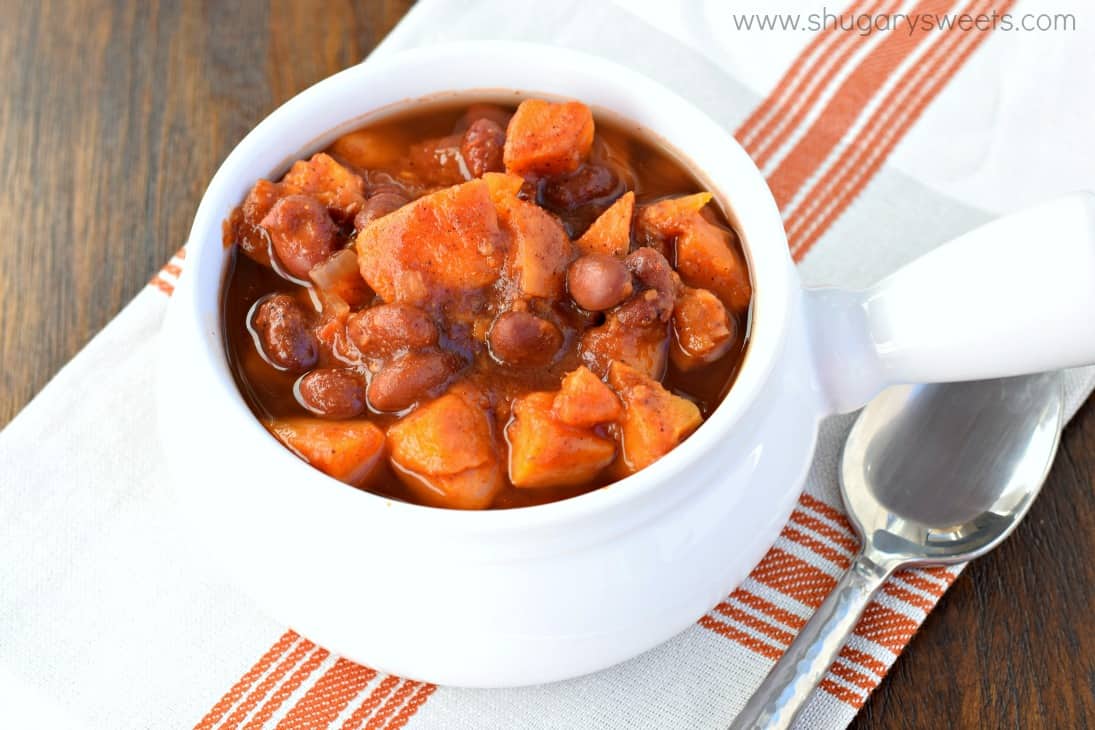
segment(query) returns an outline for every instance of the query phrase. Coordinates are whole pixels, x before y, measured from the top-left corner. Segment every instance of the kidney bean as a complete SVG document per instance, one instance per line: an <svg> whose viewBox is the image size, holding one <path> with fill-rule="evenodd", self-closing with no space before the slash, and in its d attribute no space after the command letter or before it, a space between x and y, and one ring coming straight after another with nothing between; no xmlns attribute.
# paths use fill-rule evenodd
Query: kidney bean
<svg viewBox="0 0 1095 730"><path fill-rule="evenodd" d="M648 288L621 307L617 314L619 321L625 325L646 325L656 321L667 322L672 314L679 285L679 278L662 254L650 247L642 247L634 251L625 258L624 263L639 282Z"/></svg>
<svg viewBox="0 0 1095 730"><path fill-rule="evenodd" d="M461 152L468 170L472 177L478 178L487 172L499 172L504 170L503 149L505 142L505 130L496 122L486 118L480 118L472 123L463 136L461 144Z"/></svg>
<svg viewBox="0 0 1095 730"><path fill-rule="evenodd" d="M461 361L454 356L436 349L408 352L389 362L373 376L367 392L369 404L376 410L393 412L404 410L423 398L434 394L442 388L461 367Z"/></svg>
<svg viewBox="0 0 1095 730"><path fill-rule="evenodd" d="M262 220L261 225L269 234L275 254L287 273L299 279L306 279L311 268L324 260L338 248L337 229L326 209L318 200L306 195L290 195L277 201Z"/></svg>
<svg viewBox="0 0 1095 730"><path fill-rule="evenodd" d="M326 419L347 419L360 415L365 409L365 384L361 376L351 370L332 368L320 368L307 373L296 382L296 393L298 402L311 413Z"/></svg>
<svg viewBox="0 0 1095 730"><path fill-rule="evenodd" d="M317 338L310 328L307 315L294 298L286 294L275 294L260 301L252 311L251 328L256 337L256 344L264 358L279 370L295 373L304 372L314 367L318 359L319 349Z"/></svg>
<svg viewBox="0 0 1095 730"><path fill-rule="evenodd" d="M611 255L594 253L580 257L570 264L567 273L567 285L570 295L579 306L590 311L602 311L612 308L630 296L633 290L633 286L631 273L622 261Z"/></svg>
<svg viewBox="0 0 1095 730"><path fill-rule="evenodd" d="M563 336L557 327L552 323L528 312L520 311L511 311L502 314L495 321L488 334L488 342L491 353L500 363L517 367L535 367L550 364L563 343Z"/></svg>
<svg viewBox="0 0 1095 730"><path fill-rule="evenodd" d="M573 209L610 195L617 191L619 184L619 177L609 168L601 165L583 164L579 169L565 177L547 180L542 189L541 196L544 203L555 209Z"/></svg>
<svg viewBox="0 0 1095 730"><path fill-rule="evenodd" d="M427 313L413 306L404 304L381 304L350 315L346 328L347 334L362 354L371 357L386 357L399 350L421 348L436 344L438 340L438 331L434 322Z"/></svg>

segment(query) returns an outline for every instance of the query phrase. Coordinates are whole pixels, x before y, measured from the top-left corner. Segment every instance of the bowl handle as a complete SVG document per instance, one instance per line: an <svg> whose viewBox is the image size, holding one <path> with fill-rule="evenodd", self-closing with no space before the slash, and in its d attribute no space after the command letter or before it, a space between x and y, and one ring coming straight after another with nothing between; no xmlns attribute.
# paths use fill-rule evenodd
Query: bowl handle
<svg viewBox="0 0 1095 730"><path fill-rule="evenodd" d="M1080 191L1002 218L970 231L923 256L866 290L811 289L805 292L806 318L820 386L831 413L855 411L888 384L948 382L1018 375L1095 363L1095 194Z"/></svg>

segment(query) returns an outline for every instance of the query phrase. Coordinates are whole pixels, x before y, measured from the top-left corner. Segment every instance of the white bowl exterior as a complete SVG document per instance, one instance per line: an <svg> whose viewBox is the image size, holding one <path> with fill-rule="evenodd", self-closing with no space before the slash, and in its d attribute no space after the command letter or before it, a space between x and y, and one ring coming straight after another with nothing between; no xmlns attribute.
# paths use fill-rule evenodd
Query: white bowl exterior
<svg viewBox="0 0 1095 730"><path fill-rule="evenodd" d="M802 324L801 296L777 209L762 177L728 132L672 93L632 71L583 54L516 43L476 43L415 51L345 70L307 90L267 117L227 158L202 199L188 243L186 269L174 294L162 338L159 404L161 437L181 504L216 563L273 615L343 656L404 676L459 686L512 686L559 680L604 668L651 648L686 628L737 585L771 545L794 505L812 453L820 408ZM221 222L258 177L277 175L294 159L319 149L378 109L438 93L492 89L577 98L630 120L666 140L696 166L743 234L755 285L754 322L745 363L727 399L692 437L654 465L627 480L574 499L528 509L464 513L395 502L336 483L289 454L255 419L238 393L224 356L219 297L226 253L221 244Z"/></svg>

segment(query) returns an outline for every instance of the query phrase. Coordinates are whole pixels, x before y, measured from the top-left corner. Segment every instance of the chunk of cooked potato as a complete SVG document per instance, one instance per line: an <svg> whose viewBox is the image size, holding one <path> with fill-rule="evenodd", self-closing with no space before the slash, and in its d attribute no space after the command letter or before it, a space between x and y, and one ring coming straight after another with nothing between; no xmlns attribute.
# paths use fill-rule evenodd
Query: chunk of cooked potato
<svg viewBox="0 0 1095 730"><path fill-rule="evenodd" d="M514 486L521 488L535 488L577 485L589 481L614 460L616 446L612 440L599 436L591 429L569 425L558 420L553 412L554 394L546 392L535 392L517 399L512 404L513 417L505 430L510 447L509 460L509 477Z"/></svg>
<svg viewBox="0 0 1095 730"><path fill-rule="evenodd" d="M336 479L360 487L368 486L376 474L384 453L385 439L383 432L374 424L365 420L332 421L308 417L272 419L265 424L268 430L290 450L316 468Z"/></svg>
<svg viewBox="0 0 1095 730"><path fill-rule="evenodd" d="M456 389L422 406L390 427L387 434L391 463L396 474L421 500L434 506L461 509L483 509L489 506L504 484L504 477L494 444L488 412L474 403L471 396Z"/></svg>
<svg viewBox="0 0 1095 730"><path fill-rule="evenodd" d="M575 243L581 254L599 253L621 257L626 256L630 248L630 233L635 201L634 191L628 191L618 199L596 219Z"/></svg>
<svg viewBox="0 0 1095 730"><path fill-rule="evenodd" d="M588 427L617 420L623 413L621 402L614 392L587 367L581 366L564 376L559 393L555 396L553 404L553 413L561 422L575 426Z"/></svg>
<svg viewBox="0 0 1095 730"><path fill-rule="evenodd" d="M672 316L674 335L670 351L670 357L674 364L683 370L689 370L713 362L726 354L736 339L736 324L720 300L709 290L682 286Z"/></svg>
<svg viewBox="0 0 1095 730"><path fill-rule="evenodd" d="M608 381L624 403L624 414L620 424L621 454L621 470L625 473L633 473L649 465L669 452L702 423L702 417L698 408L694 403L669 392L660 383L637 370L619 362L613 362L609 370Z"/></svg>
<svg viewBox="0 0 1095 730"><path fill-rule="evenodd" d="M590 152L594 136L594 122L591 110L584 104L574 101L560 103L528 98L519 105L507 128L504 150L504 162L507 171L523 176L531 174L560 175L575 171Z"/></svg>
<svg viewBox="0 0 1095 730"><path fill-rule="evenodd" d="M488 285L495 280L504 260L504 240L487 183L478 179L424 196L371 223L356 236L356 245L362 277L385 302L423 305Z"/></svg>
<svg viewBox="0 0 1095 730"><path fill-rule="evenodd" d="M359 211L364 203L365 184L362 178L325 153L318 153L308 160L297 160L283 178L282 183L295 191L313 196L326 206L335 216L343 220L349 220Z"/></svg>

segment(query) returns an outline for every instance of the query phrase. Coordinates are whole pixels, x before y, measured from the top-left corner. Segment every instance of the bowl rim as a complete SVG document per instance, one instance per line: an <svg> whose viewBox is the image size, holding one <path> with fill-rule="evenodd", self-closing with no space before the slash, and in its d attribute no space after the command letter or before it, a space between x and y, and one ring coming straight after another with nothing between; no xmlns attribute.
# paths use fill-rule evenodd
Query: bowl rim
<svg viewBox="0 0 1095 730"><path fill-rule="evenodd" d="M513 41L480 41L442 44L402 51L347 68L305 89L263 118L229 153L203 193L187 241L187 262L170 306L183 311L201 342L198 351L218 388L230 387L215 400L239 416L241 432L259 430L270 448L256 446L252 458L280 459L279 469L300 483L292 486L307 499L309 489L337 489L356 503L349 509L382 510L383 519L403 519L446 532L512 532L565 524L673 491L677 500L689 491L673 480L695 461L719 445L757 399L783 346L790 323L794 283L782 220L773 197L760 171L733 137L696 106L645 75L598 56L556 46ZM545 90L558 82L551 77L582 78L572 85L592 85L624 95L645 112L642 121L593 101L582 100L644 130L671 150L711 190L738 231L754 285L749 344L732 388L710 417L687 439L655 463L622 480L581 495L540 505L500 510L463 511L402 502L344 484L303 462L269 434L245 403L232 376L218 319L227 260L220 233L225 213L240 202L225 192L242 179L248 187L271 170L253 170L247 164L280 126L307 121L307 111L332 102L348 86L367 84L369 80L452 64L477 65L491 74L491 65L515 58L526 59L520 74L530 80L518 86L488 83L438 89L435 95L505 89L519 95L582 96ZM400 100L374 105L369 112L347 116L345 122L319 130L308 144L286 151L282 165L323 147L319 141L424 100L423 95L409 95ZM216 268L216 325L201 320L203 304L195 279L210 276L209 267ZM733 168L733 172L700 167L689 152L703 142L718 144L711 156ZM689 128L689 138L674 139L651 126ZM201 334L203 326L217 329L216 348Z"/></svg>

